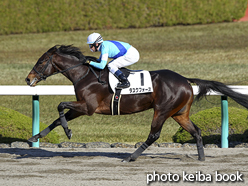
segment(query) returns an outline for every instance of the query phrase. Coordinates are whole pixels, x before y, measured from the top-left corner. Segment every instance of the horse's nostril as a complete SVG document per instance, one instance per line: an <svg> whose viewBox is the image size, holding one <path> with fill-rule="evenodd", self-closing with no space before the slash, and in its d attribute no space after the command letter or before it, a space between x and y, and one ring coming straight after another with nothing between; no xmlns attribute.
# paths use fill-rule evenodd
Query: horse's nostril
<svg viewBox="0 0 248 186"><path fill-rule="evenodd" d="M27 83L28 85L30 83L30 79L28 78L25 79L25 80Z"/></svg>

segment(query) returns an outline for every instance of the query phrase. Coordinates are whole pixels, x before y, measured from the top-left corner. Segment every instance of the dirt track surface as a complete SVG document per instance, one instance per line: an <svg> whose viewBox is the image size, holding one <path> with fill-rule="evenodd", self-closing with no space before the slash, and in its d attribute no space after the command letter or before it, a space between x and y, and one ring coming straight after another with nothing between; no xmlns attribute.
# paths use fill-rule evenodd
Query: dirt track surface
<svg viewBox="0 0 248 186"><path fill-rule="evenodd" d="M149 147L135 162L125 163L120 161L136 149L110 148L79 148L75 149L65 148L24 149L14 148L4 148L0 149L0 180L1 186L13 185L24 186L40 185L44 186L49 185L62 185L78 186L82 185L93 186L120 186L133 186L135 185L140 186L147 185L147 178L152 179L155 170L156 177L156 182L150 182L150 185L212 185L247 185L248 181L248 148L210 149L205 149L206 161L202 162L197 160L197 151L181 148L165 148ZM244 181L232 182L216 182L215 171L222 175L226 174L225 180L228 174L232 180L240 178ZM204 174L207 179L211 177L211 181L190 181L189 174L195 175L195 180L198 179L197 175ZM174 179L180 178L178 182L172 181L168 181L169 177L169 173L174 175ZM158 175L163 180L157 181ZM165 175L167 175L167 181L165 182ZM199 176L203 180L203 175ZM239 170L239 176L236 175Z"/></svg>

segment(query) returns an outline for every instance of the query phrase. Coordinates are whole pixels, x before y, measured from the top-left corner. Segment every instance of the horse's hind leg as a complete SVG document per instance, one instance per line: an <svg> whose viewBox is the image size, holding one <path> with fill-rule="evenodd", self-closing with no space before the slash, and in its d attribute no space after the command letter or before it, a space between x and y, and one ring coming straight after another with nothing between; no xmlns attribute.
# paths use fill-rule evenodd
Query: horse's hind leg
<svg viewBox="0 0 248 186"><path fill-rule="evenodd" d="M154 111L154 117L152 123L150 133L146 141L132 154L128 157L124 159L123 158L123 162L127 162L134 161L139 157L144 150L145 150L154 142L160 137L161 130L163 125L165 121L168 117L169 116L164 116L159 112Z"/></svg>
<svg viewBox="0 0 248 186"><path fill-rule="evenodd" d="M188 112L187 112L180 115L174 116L172 118L179 123L180 127L181 126L193 136L197 143L198 156L198 160L203 161L205 160L204 150L203 147L203 143L201 135L201 131L189 118Z"/></svg>

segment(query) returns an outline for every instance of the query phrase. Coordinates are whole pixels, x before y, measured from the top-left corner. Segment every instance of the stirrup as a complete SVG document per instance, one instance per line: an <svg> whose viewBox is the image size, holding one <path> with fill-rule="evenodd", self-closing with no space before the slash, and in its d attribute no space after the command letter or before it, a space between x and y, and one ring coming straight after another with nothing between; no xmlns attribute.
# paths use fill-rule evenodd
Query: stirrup
<svg viewBox="0 0 248 186"><path fill-rule="evenodd" d="M116 88L118 89L122 89L130 87L130 85L129 81L125 81L127 82L121 82L117 84Z"/></svg>

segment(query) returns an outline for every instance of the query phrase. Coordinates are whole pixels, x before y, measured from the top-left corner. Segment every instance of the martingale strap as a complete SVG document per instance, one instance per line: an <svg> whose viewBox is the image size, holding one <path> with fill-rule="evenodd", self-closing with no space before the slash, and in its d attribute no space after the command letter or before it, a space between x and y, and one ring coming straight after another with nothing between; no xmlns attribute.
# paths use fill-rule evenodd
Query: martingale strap
<svg viewBox="0 0 248 186"><path fill-rule="evenodd" d="M113 94L111 107L112 115L120 115L120 105L119 105L121 97L121 90L123 89L116 89L116 92Z"/></svg>

